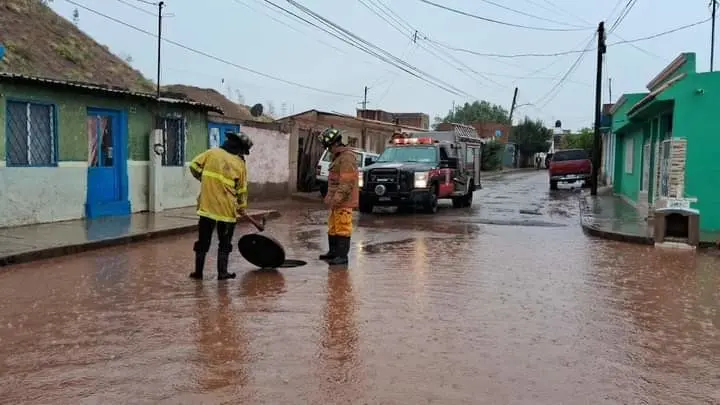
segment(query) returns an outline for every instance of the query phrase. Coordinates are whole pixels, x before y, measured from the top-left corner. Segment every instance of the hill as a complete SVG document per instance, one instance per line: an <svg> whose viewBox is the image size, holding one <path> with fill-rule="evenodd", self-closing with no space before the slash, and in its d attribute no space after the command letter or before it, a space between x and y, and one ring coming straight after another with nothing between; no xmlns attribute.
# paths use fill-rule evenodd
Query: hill
<svg viewBox="0 0 720 405"><path fill-rule="evenodd" d="M0 8L0 42L6 49L4 58L0 62L0 71L71 81L87 82L116 87L142 92L154 92L154 85L139 72L104 46L98 43L72 23L56 13L39 0L1 0Z"/></svg>

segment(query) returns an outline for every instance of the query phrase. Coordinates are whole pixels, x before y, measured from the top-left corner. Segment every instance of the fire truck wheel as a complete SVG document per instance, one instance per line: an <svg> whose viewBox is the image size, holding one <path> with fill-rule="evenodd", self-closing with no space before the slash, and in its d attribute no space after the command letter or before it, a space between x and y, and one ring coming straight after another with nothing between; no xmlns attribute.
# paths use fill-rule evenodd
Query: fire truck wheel
<svg viewBox="0 0 720 405"><path fill-rule="evenodd" d="M423 205L424 211L430 214L434 214L438 212L438 199L437 188L433 187L430 193L429 193L427 201Z"/></svg>

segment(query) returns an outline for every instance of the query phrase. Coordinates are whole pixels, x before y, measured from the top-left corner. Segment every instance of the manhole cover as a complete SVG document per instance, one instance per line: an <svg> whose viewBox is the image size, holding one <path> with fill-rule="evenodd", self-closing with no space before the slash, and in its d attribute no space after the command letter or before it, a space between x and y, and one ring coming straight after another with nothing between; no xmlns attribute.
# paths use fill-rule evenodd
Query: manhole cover
<svg viewBox="0 0 720 405"><path fill-rule="evenodd" d="M285 251L281 244L275 238L255 233L257 234L248 234L241 237L238 241L238 249L240 253L247 261L261 269L270 269L300 267L308 263L303 260L286 259Z"/></svg>

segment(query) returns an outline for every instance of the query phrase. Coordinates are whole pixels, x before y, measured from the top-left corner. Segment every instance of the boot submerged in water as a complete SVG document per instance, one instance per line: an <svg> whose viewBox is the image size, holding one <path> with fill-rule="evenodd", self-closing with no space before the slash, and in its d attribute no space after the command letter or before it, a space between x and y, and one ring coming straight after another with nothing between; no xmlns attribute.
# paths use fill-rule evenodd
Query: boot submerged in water
<svg viewBox="0 0 720 405"><path fill-rule="evenodd" d="M230 273L227 271L229 262L229 253L218 253L217 262L217 270L218 274L217 278L219 281L222 280L232 279L236 278L236 273Z"/></svg>
<svg viewBox="0 0 720 405"><path fill-rule="evenodd" d="M336 254L337 246L337 237L333 235L328 235L328 252L319 256L319 260L330 260L334 258Z"/></svg>
<svg viewBox="0 0 720 405"><path fill-rule="evenodd" d="M333 265L343 265L349 262L348 256L350 248L351 237L342 237L338 236L336 242L336 247L335 256L331 259L327 260L328 264Z"/></svg>
<svg viewBox="0 0 720 405"><path fill-rule="evenodd" d="M189 277L193 279L199 280L203 280L203 274L206 256L206 253L202 252L195 252L195 272L190 273Z"/></svg>

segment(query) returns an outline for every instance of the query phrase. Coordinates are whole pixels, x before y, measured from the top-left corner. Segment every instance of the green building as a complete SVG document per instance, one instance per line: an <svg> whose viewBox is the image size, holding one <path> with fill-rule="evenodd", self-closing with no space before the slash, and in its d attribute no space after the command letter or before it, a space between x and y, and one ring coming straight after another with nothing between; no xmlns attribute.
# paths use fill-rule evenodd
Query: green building
<svg viewBox="0 0 720 405"><path fill-rule="evenodd" d="M155 94L136 92L109 86L44 78L0 71L0 197L0 227L106 216L121 216L148 209L148 166L151 134L156 127L163 129L162 153L163 199L166 208L194 205L197 191L197 183L187 171L187 162L208 147L208 111L222 112L218 107L179 98L156 98Z"/></svg>
<svg viewBox="0 0 720 405"><path fill-rule="evenodd" d="M651 216L655 208L683 206L699 210L701 232L720 232L720 188L716 185L720 174L720 120L714 119L720 104L720 72L709 72L697 73L696 68L696 57L694 53L682 53L646 85L649 92L625 94L612 107L612 130L615 137L614 191L639 210Z"/></svg>

